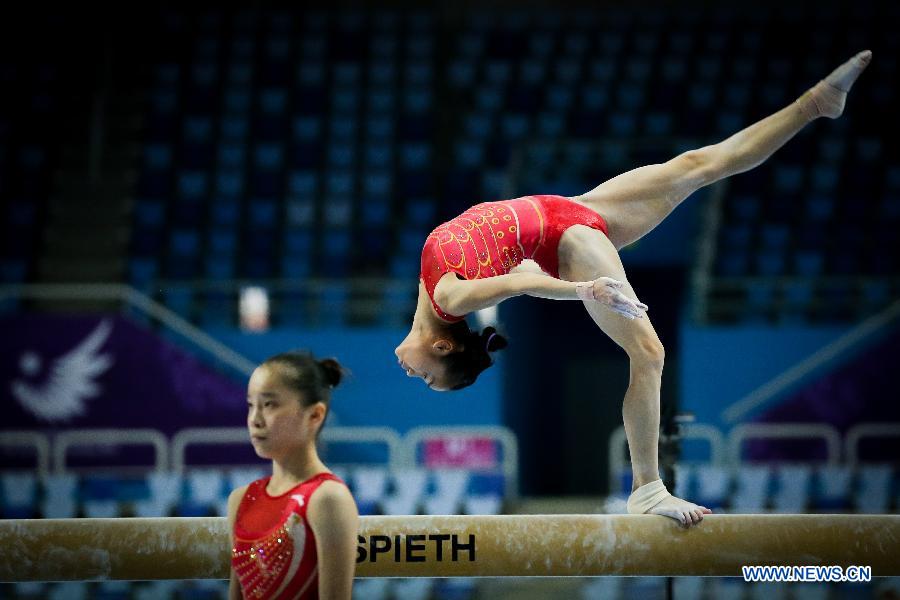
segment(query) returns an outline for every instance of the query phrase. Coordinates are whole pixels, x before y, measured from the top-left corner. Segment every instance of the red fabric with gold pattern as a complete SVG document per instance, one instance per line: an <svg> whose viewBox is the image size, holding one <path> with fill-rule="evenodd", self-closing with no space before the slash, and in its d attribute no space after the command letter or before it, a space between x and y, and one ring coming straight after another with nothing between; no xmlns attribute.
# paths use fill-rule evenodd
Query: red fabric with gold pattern
<svg viewBox="0 0 900 600"><path fill-rule="evenodd" d="M420 276L434 308L441 319L451 322L461 321L464 317L451 315L442 310L434 300L434 290L441 277L449 271L466 280L506 274L525 259L533 259L551 276L558 278L558 247L561 236L571 225L582 224L608 234L607 224L601 216L587 207L561 196L541 195L477 204L457 217L440 225L429 234L422 252Z"/></svg>
<svg viewBox="0 0 900 600"><path fill-rule="evenodd" d="M270 496L265 489L271 477L255 481L249 485L238 508L233 533L232 566L240 582L244 599L290 598L313 599L318 597L317 551L314 534L306 518L310 497L322 483L329 480L344 483L331 473L320 473L278 496Z"/></svg>

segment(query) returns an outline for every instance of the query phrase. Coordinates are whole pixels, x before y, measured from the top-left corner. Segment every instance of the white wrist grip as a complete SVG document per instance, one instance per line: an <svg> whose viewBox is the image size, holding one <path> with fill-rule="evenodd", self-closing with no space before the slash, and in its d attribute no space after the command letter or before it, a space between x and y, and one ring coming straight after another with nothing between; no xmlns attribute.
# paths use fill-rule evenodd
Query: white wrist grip
<svg viewBox="0 0 900 600"><path fill-rule="evenodd" d="M593 281L586 282L580 282L576 283L576 291L577 297L581 300L586 302L595 300L593 293Z"/></svg>

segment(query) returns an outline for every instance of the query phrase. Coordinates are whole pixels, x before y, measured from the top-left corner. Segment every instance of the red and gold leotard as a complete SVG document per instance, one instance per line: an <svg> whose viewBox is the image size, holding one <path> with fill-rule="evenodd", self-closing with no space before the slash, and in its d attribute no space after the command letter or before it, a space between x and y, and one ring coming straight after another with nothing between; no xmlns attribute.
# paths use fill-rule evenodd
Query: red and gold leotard
<svg viewBox="0 0 900 600"><path fill-rule="evenodd" d="M565 230L576 224L585 225L608 234L607 224L600 215L583 205L560 196L540 195L479 204L453 219L440 225L429 234L422 252L420 276L437 314L444 320L453 322L463 320L462 316L453 316L443 311L434 300L434 290L441 277L449 272L468 280L506 274L525 259L533 259L546 272L557 279L559 266L557 251L560 239Z"/></svg>
<svg viewBox="0 0 900 600"><path fill-rule="evenodd" d="M306 517L310 498L323 482L331 480L344 483L331 473L320 473L278 496L271 496L266 491L270 476L250 483L238 507L233 532L232 567L240 582L244 598L258 598L263 599L286 598L313 599L318 597L318 575L315 537Z"/></svg>

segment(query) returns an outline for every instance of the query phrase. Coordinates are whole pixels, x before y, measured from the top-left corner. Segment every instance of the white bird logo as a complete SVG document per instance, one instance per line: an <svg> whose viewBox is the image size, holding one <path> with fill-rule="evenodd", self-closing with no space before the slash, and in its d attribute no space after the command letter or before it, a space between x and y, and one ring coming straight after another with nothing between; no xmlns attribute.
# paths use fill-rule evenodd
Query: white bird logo
<svg viewBox="0 0 900 600"><path fill-rule="evenodd" d="M40 419L46 421L66 420L84 414L86 409L85 400L100 394L102 390L95 380L109 369L114 362L110 355L98 353L112 331L111 321L104 320L78 346L55 360L47 382L40 386L34 386L18 379L11 383L11 393L25 409ZM34 352L28 351L20 357L20 366L25 375L34 375L41 369L42 358Z"/></svg>

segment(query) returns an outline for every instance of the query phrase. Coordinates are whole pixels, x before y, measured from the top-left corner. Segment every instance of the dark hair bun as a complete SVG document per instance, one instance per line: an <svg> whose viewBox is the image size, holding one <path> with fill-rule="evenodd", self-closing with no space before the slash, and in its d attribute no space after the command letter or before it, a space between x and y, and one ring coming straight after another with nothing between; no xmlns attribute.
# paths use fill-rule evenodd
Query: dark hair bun
<svg viewBox="0 0 900 600"><path fill-rule="evenodd" d="M496 332L495 327L487 327L482 331L481 338L484 349L488 352L493 352L501 350L508 346L508 342L506 338Z"/></svg>
<svg viewBox="0 0 900 600"><path fill-rule="evenodd" d="M318 363L327 384L333 388L339 384L343 378L344 374L344 369L334 358L327 358L319 361Z"/></svg>

